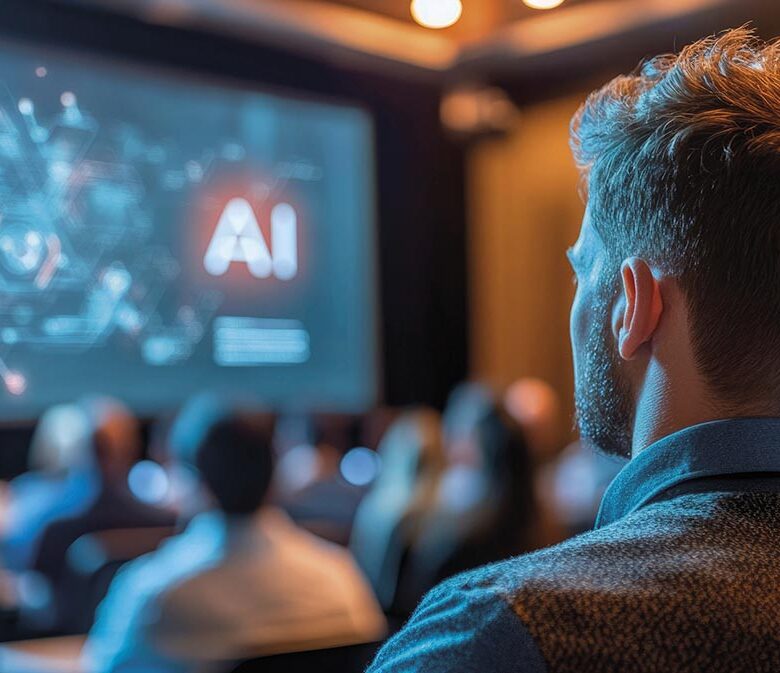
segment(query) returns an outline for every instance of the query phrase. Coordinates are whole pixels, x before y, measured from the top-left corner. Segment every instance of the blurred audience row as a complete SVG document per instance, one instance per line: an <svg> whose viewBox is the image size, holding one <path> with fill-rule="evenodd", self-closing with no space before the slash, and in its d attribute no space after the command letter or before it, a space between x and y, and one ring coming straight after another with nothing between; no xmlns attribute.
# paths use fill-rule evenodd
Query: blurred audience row
<svg viewBox="0 0 780 673"><path fill-rule="evenodd" d="M140 424L120 402L97 397L49 410L39 421L29 450L29 471L4 485L0 512L0 599L4 605L1 639L89 632L80 658L84 671L188 671L199 661L226 662L257 655L376 642L401 625L425 593L439 581L464 570L554 543L590 527L603 490L622 465L573 444L561 451L562 415L554 390L542 381L524 378L500 396L477 382L456 387L442 416L430 409L379 410L361 419L336 416L275 418L257 411L232 408L207 395L189 402L174 421L153 427L145 448Z"/></svg>

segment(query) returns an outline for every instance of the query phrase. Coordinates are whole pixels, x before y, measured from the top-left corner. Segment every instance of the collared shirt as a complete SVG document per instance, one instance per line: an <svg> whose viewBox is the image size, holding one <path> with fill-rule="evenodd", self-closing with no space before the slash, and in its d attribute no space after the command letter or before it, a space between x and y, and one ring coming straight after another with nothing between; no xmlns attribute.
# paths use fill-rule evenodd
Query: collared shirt
<svg viewBox="0 0 780 673"><path fill-rule="evenodd" d="M262 654L308 646L332 646L378 641L385 635L386 623L368 585L345 550L317 538L297 527L283 512L270 507L251 518L229 519L214 511L197 515L182 534L166 542L159 550L129 564L118 573L98 611L97 618L84 649L85 670L102 672L183 673L206 661L230 660L251 652Z"/></svg>
<svg viewBox="0 0 780 673"><path fill-rule="evenodd" d="M611 531L618 531L621 520L651 504L689 493L730 491L739 492L769 491L780 492L780 418L745 418L710 422L684 429L651 445L625 466L605 493L596 524L600 538L609 540ZM422 602L406 627L385 646L368 673L451 673L457 672L492 673L542 673L548 669L537 645L510 604L510 598L491 579L488 569L460 576L437 587ZM534 553L501 564L501 570L511 574L533 561Z"/></svg>
<svg viewBox="0 0 780 673"><path fill-rule="evenodd" d="M633 458L611 483L604 496L595 526L600 528L621 519L667 493L672 489L697 480L718 480L719 484L739 475L751 475L741 484L748 489L760 486L766 478L780 477L780 418L742 418L708 422L687 428L659 440Z"/></svg>

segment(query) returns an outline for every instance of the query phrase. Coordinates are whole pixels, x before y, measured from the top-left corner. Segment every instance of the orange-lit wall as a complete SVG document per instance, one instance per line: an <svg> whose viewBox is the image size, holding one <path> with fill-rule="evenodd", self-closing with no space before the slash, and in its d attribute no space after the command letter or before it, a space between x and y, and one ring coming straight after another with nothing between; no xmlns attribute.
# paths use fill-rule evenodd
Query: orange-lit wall
<svg viewBox="0 0 780 673"><path fill-rule="evenodd" d="M470 296L473 375L502 388L519 376L530 375L545 378L557 388L571 411L572 389L571 358L568 337L568 312L573 292L572 275L565 257L565 250L576 238L583 210L577 191L578 177L568 147L568 123L584 94L547 102L523 109L516 130L507 138L485 141L476 146L469 157Z"/></svg>

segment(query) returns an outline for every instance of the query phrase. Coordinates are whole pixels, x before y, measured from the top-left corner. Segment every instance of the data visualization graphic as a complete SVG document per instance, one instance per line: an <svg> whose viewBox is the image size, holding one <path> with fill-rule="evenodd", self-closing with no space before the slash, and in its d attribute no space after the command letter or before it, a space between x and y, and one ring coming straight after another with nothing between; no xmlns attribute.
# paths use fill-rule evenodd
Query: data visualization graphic
<svg viewBox="0 0 780 673"><path fill-rule="evenodd" d="M373 401L376 384L374 281L373 163L370 118L357 108L275 95L198 79L195 75L92 62L89 56L46 51L36 45L0 45L0 380L0 418L29 417L51 404L94 392L118 395L143 413L177 405L187 396L207 389L254 396L275 406L357 409Z"/></svg>

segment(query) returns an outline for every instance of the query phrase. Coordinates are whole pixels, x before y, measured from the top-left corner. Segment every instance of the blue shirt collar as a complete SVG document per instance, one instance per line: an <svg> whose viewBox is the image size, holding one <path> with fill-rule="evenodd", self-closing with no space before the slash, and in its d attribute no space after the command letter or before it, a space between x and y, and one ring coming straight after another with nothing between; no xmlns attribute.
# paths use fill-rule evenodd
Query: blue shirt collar
<svg viewBox="0 0 780 673"><path fill-rule="evenodd" d="M610 484L602 500L594 528L600 528L636 511L670 488L693 479L739 474L780 472L780 418L741 418L708 422L683 429L656 442L641 452L626 465Z"/></svg>

